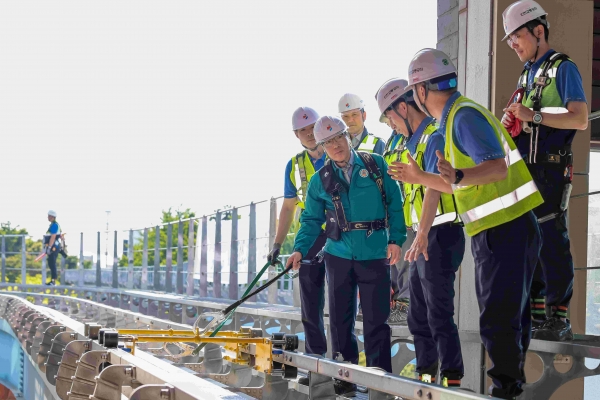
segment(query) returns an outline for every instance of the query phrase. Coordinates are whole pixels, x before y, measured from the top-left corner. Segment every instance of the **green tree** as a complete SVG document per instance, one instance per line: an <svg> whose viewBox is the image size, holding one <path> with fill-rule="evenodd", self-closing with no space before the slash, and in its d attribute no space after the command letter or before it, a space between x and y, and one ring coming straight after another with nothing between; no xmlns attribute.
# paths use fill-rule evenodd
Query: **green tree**
<svg viewBox="0 0 600 400"><path fill-rule="evenodd" d="M162 211L161 222L163 224L172 223L172 253L173 265L175 265L177 258L178 232L178 224L180 219L183 220L196 217L195 213L188 208L183 211L178 210L174 211L170 208ZM134 241L133 249L134 251L134 266L142 266L143 248L144 241L143 232ZM160 234L159 233L160 247L160 265L164 265L166 261L167 235L167 226L162 226L159 228ZM156 229L153 228L148 230L148 266L154 265L154 250L156 238ZM187 250L189 239L189 224L196 222L187 220L180 223L183 225L183 259L187 261L188 250ZM124 267L128 265L128 261L127 254L123 254L119 262L119 266ZM196 241L197 229L194 229L194 244Z"/></svg>

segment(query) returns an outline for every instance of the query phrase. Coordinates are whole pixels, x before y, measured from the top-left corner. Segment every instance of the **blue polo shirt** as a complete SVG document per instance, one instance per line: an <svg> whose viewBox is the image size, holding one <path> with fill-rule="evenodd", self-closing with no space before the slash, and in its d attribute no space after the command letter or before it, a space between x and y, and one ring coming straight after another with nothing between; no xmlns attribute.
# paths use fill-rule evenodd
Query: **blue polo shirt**
<svg viewBox="0 0 600 400"><path fill-rule="evenodd" d="M48 230L48 234L52 235L53 234L58 234L59 232L59 224L55 221L53 221L50 226Z"/></svg>
<svg viewBox="0 0 600 400"><path fill-rule="evenodd" d="M437 167L437 160L436 150L440 150L442 153L444 152L445 142L443 135L438 131L437 131L431 135L431 136L427 143L426 149L423 158L424 163L423 164L424 171L439 174L439 171ZM415 156L417 146L426 127L433 122L433 118L426 117L409 139L407 143L407 147L413 157Z"/></svg>
<svg viewBox="0 0 600 400"><path fill-rule="evenodd" d="M577 67L572 61L563 61L558 67L556 79L556 87L560 97L565 107L572 101L577 102L587 102L586 99L582 83L582 79ZM552 54L554 53L554 50L549 50L540 59L533 63L528 61L523 68L529 70L528 79L528 89L533 87L535 80L535 76L543 62ZM527 90L527 95L529 95L529 90Z"/></svg>
<svg viewBox="0 0 600 400"><path fill-rule="evenodd" d="M284 190L284 198L297 198L297 187L293 184L290 176L292 168L292 160L290 159L287 164L285 171ZM312 163L316 171L323 167L326 157L325 152L320 159L314 159L309 155L310 160ZM296 183L300 184L299 182Z"/></svg>
<svg viewBox="0 0 600 400"><path fill-rule="evenodd" d="M497 138L493 128L482 113L471 107L463 107L454 115L454 124L452 132L453 137L453 141L459 151L473 159L476 164L478 165L485 161L501 158L505 156L503 148ZM441 121L438 131L445 135L447 117L451 107L461 95L457 90L448 100L442 112Z"/></svg>

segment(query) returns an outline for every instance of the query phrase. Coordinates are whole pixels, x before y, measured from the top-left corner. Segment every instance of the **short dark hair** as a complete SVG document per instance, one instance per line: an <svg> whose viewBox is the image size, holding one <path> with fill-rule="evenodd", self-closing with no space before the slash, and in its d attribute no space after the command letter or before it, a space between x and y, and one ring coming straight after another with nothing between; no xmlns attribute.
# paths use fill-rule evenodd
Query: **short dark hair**
<svg viewBox="0 0 600 400"><path fill-rule="evenodd" d="M549 30L546 22L545 17L540 17L544 19L543 20L539 18L536 19L528 22L519 27L517 30L521 30L523 28L527 28L533 35L533 31L537 26L541 25L543 26L544 34L545 41L548 42L549 34Z"/></svg>

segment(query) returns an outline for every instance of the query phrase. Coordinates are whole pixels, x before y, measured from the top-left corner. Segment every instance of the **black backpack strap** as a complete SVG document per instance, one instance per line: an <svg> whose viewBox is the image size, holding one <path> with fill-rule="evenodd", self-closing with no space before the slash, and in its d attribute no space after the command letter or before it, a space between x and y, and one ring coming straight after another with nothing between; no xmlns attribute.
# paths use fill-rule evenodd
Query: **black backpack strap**
<svg viewBox="0 0 600 400"><path fill-rule="evenodd" d="M341 199L340 192L345 191L345 189L343 185L337 177L329 159L328 159L319 171L320 178L322 182L324 189L331 197L333 204L334 205L339 227L342 231L346 232L351 231L346 217Z"/></svg>
<svg viewBox="0 0 600 400"><path fill-rule="evenodd" d="M369 175L376 184L381 194L383 204L385 213L385 227L388 228L388 216L387 201L385 189L383 181L383 175L380 169L374 159L370 153L362 152L357 152L358 156L360 157L369 173Z"/></svg>
<svg viewBox="0 0 600 400"><path fill-rule="evenodd" d="M548 74L549 69L553 67L556 62L568 60L569 58L566 54L555 52L549 56L540 67L541 71L542 71L534 83L534 93L532 97L533 103L533 111L541 111L541 106L542 92L544 88L550 84L552 78L549 77Z"/></svg>

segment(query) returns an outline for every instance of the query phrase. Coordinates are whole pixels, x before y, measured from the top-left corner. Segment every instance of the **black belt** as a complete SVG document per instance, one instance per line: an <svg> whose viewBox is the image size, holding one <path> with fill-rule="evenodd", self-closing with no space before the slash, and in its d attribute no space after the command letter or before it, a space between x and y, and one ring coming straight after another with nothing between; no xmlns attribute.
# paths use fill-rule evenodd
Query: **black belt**
<svg viewBox="0 0 600 400"><path fill-rule="evenodd" d="M367 230L367 238L371 235L373 231L382 230L387 228L385 219L380 219L382 220L368 221L348 222L349 230Z"/></svg>

